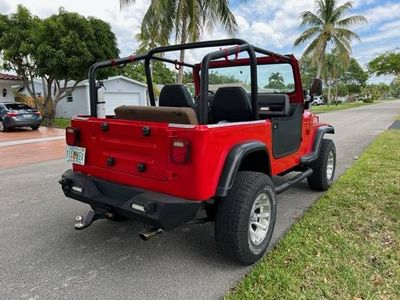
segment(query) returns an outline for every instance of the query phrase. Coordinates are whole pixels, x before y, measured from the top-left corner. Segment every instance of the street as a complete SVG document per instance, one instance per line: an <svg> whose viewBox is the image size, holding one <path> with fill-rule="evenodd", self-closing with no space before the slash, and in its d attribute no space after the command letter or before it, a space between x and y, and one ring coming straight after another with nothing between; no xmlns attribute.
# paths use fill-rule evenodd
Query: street
<svg viewBox="0 0 400 300"><path fill-rule="evenodd" d="M73 227L76 216L87 213L88 207L76 201L65 198L57 181L64 170L71 168L62 158L23 166L8 165L0 171L0 299L95 299L220 299L226 290L232 287L250 268L235 264L216 253L212 224L183 226L173 231L161 234L146 242L139 239L138 234L144 225L134 221L118 222L99 220L87 229L77 232ZM337 148L337 176L346 170L379 133L388 128L400 113L400 100L322 114L319 119L335 126L336 133L333 137ZM273 243L280 239L290 227L321 194L310 190L304 180L278 197L278 214ZM60 143L59 139L47 142Z"/></svg>

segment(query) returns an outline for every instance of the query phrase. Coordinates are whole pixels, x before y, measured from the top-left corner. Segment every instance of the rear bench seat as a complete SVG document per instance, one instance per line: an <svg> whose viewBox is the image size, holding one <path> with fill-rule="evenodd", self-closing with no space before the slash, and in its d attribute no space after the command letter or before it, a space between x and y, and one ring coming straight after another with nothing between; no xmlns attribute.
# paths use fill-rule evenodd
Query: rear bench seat
<svg viewBox="0 0 400 300"><path fill-rule="evenodd" d="M143 106L130 106L123 105L123 106L116 107L114 111L117 119L134 120L138 121L159 122L182 124L198 125L198 119L195 112L194 108L184 107L159 107L149 106L151 107Z"/></svg>

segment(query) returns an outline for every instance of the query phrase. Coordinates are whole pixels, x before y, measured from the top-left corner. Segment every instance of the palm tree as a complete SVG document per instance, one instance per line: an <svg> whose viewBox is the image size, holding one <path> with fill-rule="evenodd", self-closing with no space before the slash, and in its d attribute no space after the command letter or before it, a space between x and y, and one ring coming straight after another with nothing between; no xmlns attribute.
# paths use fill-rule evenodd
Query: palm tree
<svg viewBox="0 0 400 300"><path fill-rule="evenodd" d="M267 88L277 89L281 89L285 88L284 79L282 75L278 72L274 72L276 73L271 73L270 77L268 79L268 84L264 87Z"/></svg>
<svg viewBox="0 0 400 300"><path fill-rule="evenodd" d="M324 68L323 66L322 74L326 83L328 87L328 96L327 101L328 105L331 104L331 91L333 85L335 88L335 100L337 100L337 96L338 90L339 77L348 69L350 62L349 58L345 54L341 52L337 49L333 49L332 52L327 54L325 58Z"/></svg>
<svg viewBox="0 0 400 300"><path fill-rule="evenodd" d="M229 0L157 0L152 0L150 5L142 21L140 36L144 42L149 36L153 36L153 42L163 45L167 45L171 35L174 35L176 43L181 43L194 42L199 40L201 33L204 29L212 30L217 23L223 25L228 34L233 35L237 30L237 24L234 16L229 8ZM119 0L122 8L135 2L135 0ZM182 83L183 75L184 74L183 67L180 67L178 77L178 83ZM185 57L185 51L181 49L179 61L184 61ZM156 35L152 34L156 29Z"/></svg>
<svg viewBox="0 0 400 300"><path fill-rule="evenodd" d="M352 7L352 2L347 2L338 6L337 0L316 0L316 4L317 8L315 13L308 11L301 13L299 19L302 20L301 26L305 26L309 27L294 41L294 47L311 40L304 52L303 56L312 55L318 66L316 78L320 79L325 56L326 49L329 43L340 52L348 57L351 55L351 41L354 39L360 40L359 36L348 28L353 25L367 22L366 18L360 15L344 16Z"/></svg>

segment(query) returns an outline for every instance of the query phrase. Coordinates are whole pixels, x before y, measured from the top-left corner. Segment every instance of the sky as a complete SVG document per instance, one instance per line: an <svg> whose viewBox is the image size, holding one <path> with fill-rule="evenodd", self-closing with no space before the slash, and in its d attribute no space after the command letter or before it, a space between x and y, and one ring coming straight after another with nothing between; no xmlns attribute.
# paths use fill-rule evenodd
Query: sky
<svg viewBox="0 0 400 300"><path fill-rule="evenodd" d="M288 54L293 53L299 59L306 45L294 48L292 43L304 29L300 28L299 14L304 11L313 10L315 6L314 0L231 0L230 5L239 26L237 37L243 38L255 45L280 53ZM127 56L134 52L137 46L135 34L139 32L141 21L149 5L150 0L137 0L131 7L120 10L119 0L34 0L0 0L0 13L5 14L14 12L18 4L24 5L34 14L43 18L56 13L59 7L63 7L67 10L76 12L86 16L93 16L101 19L109 23L117 37L121 56ZM353 55L363 67L372 59L380 53L400 47L400 0L352 0L353 8L350 12L351 15L362 14L367 18L369 24L357 25L353 29L361 38L361 42L357 41L352 42ZM205 31L202 35L202 40L227 38L228 36L221 27L217 26L212 32ZM203 53L199 52L187 53L187 61L196 62L200 61ZM390 83L393 78L389 76L371 78L371 82L383 82Z"/></svg>

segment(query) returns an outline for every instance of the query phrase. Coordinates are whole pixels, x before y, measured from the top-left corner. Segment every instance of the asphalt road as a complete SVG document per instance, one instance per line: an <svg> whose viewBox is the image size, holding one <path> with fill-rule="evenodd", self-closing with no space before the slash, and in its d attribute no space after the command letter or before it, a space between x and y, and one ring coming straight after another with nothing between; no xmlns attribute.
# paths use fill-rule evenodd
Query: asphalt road
<svg viewBox="0 0 400 300"><path fill-rule="evenodd" d="M60 160L8 169L0 171L0 299L60 299L64 298L89 299L213 299L220 298L228 288L232 287L249 269L235 264L216 254L212 224L186 226L158 236L147 242L141 241L137 235L144 225L133 221L117 223L104 220L99 221L86 230L78 232L73 229L75 216L86 212L87 208L82 204L65 198L57 182L62 172L70 166ZM377 135L391 125L395 117L400 114L400 100L349 110L334 112L321 115L321 119L336 126L335 140L338 154L338 173L342 173ZM321 194L310 190L304 181L278 197L278 216L274 242L289 228Z"/></svg>

